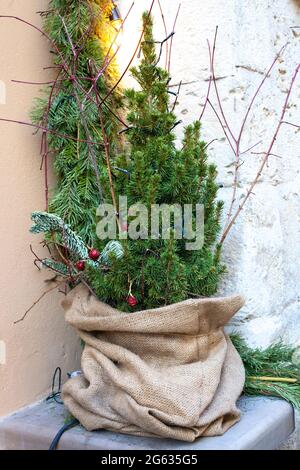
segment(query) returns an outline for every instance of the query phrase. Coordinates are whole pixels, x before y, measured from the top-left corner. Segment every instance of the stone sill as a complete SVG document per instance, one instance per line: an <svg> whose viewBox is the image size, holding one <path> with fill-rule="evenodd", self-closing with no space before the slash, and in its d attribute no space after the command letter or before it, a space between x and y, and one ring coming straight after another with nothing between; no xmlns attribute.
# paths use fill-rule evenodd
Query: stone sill
<svg viewBox="0 0 300 470"><path fill-rule="evenodd" d="M283 400L261 397L242 397L239 402L239 406L242 411L241 421L227 431L223 436L201 438L192 443L163 439L147 438L118 434L102 430L89 433L80 426L75 427L64 434L59 442L58 449L65 450L188 450L272 450L277 449L285 442L294 430L294 414L292 406ZM0 422L0 450L44 450L48 449L55 435L64 423L67 413L63 405L43 402L27 407L4 418Z"/></svg>

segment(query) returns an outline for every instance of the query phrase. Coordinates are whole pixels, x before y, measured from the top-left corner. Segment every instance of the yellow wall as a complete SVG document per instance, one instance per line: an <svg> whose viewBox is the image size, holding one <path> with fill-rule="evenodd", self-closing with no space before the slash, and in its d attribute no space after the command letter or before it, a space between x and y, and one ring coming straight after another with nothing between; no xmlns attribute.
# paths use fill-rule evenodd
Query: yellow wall
<svg viewBox="0 0 300 470"><path fill-rule="evenodd" d="M44 209L44 195L43 174L40 170L39 137L32 135L32 129L14 124L0 122L0 248L1 252L0 291L0 415L4 415L41 397L47 393L55 366L62 366L64 378L67 371L79 369L80 345L75 333L65 324L60 302L63 294L52 293L47 296L31 311L23 322L16 325L13 324L40 295L45 289L44 279L49 278L49 272L40 273L33 264L33 257L28 249L31 243L42 257L45 251L39 244L40 238L29 233L31 211ZM40 87L10 83L12 79L35 81L45 81L51 79L51 72L42 68L51 64L48 43L39 34L28 27L14 20L0 19L0 117L27 121L33 99L38 93ZM21 17L41 27L41 18L36 12L47 8L48 0L0 0L0 15L12 15ZM2 89L6 87L6 100Z"/></svg>

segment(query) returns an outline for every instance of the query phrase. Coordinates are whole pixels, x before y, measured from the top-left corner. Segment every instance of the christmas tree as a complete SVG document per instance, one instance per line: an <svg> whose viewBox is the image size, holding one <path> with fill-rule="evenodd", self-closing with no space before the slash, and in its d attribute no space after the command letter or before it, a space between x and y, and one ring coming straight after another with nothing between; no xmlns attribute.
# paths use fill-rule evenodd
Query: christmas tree
<svg viewBox="0 0 300 470"><path fill-rule="evenodd" d="M101 276L93 267L88 267L88 277L94 290L99 298L123 310L134 308L145 309L169 304L183 300L193 295L210 295L216 292L220 276L225 270L220 261L220 247L216 244L220 226L220 219L223 205L217 198L218 186L216 182L217 171L215 165L208 162L205 143L200 136L200 123L196 122L185 128L182 149L176 148L174 128L177 124L177 119L170 107L169 83L170 77L166 70L159 67L153 35L153 26L151 18L146 12L143 17L144 37L141 47L142 59L139 66L130 70L139 85L139 90L130 89L125 92L129 110L127 118L129 127L126 133L130 144L130 154L117 156L113 184L113 191L117 201L119 196L127 196L128 205L143 204L150 212L151 206L164 204L184 206L184 204L204 204L204 246L199 250L186 250L185 241L176 238L172 229L169 239L130 239L124 240L124 257L114 261L105 276ZM105 192L108 203L110 191L108 185ZM193 208L193 226L195 226L196 213ZM119 214L118 225L122 227L122 221ZM98 250L102 250L102 243L98 242Z"/></svg>

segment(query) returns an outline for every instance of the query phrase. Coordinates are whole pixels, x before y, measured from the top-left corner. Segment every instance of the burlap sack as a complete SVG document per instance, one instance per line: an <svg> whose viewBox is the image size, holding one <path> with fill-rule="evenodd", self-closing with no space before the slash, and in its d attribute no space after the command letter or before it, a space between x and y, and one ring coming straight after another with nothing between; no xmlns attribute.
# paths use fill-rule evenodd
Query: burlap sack
<svg viewBox="0 0 300 470"><path fill-rule="evenodd" d="M131 313L123 313L97 300L84 286L77 286L63 301L67 321L76 328L85 345L82 357L82 368L84 375L70 379L64 386L62 395L65 405L87 430L105 429L128 434L171 438L187 441L193 441L200 436L220 435L239 420L240 413L236 406L236 401L242 392L244 381L244 369L241 359L223 330L224 326L243 304L243 299L239 296L224 298L207 298L190 300L157 309Z"/></svg>

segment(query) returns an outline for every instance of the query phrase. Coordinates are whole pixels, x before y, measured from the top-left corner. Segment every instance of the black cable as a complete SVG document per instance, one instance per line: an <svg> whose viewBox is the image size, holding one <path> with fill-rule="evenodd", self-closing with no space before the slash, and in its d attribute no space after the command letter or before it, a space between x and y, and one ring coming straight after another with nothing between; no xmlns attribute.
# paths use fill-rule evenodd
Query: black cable
<svg viewBox="0 0 300 470"><path fill-rule="evenodd" d="M48 450L57 450L57 446L61 437L66 431L79 424L79 421L76 419L72 419L71 421L63 426L62 427L57 433L54 438Z"/></svg>
<svg viewBox="0 0 300 470"><path fill-rule="evenodd" d="M53 399L56 403L60 404L64 404L63 403L60 398L61 392L61 378L62 372L60 367L57 367L55 370L52 380L52 391L50 395L46 398L46 401ZM58 374L58 378L57 389L55 389L56 381L56 377Z"/></svg>

